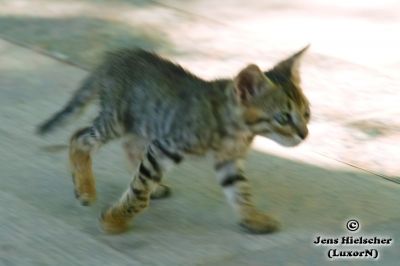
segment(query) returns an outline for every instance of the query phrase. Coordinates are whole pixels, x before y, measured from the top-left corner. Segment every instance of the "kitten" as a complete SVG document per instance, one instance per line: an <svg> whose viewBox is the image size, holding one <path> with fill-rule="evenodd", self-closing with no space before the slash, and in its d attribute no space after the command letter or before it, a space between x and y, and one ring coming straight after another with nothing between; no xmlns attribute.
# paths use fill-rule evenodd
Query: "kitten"
<svg viewBox="0 0 400 266"><path fill-rule="evenodd" d="M254 136L261 135L271 139L285 146L295 146L307 137L310 114L309 104L300 87L299 64L301 57L308 47L280 62L269 71L263 72L254 63L242 69L233 79L222 79L211 81L206 81L197 77L180 66L154 54L143 50L122 50L109 53L102 64L93 71L63 109L37 128L39 134L45 134L60 126L70 118L78 114L95 97L100 96L100 111L93 124L74 133L70 141L69 156L76 196L84 206L96 201L95 179L92 170L91 152L111 140L122 137L126 139L124 147L132 164L139 159L140 165L127 190L116 203L102 214L101 221L103 228L109 232L121 232L127 229L132 218L148 206L150 197L159 198L169 195L169 188L162 183L162 177L172 165L179 164L186 155L192 154L201 156L210 151L214 154L216 176L236 214L242 227L253 233L268 233L278 229L278 222L273 218L257 210L253 204L248 178L244 175L242 164Z"/></svg>

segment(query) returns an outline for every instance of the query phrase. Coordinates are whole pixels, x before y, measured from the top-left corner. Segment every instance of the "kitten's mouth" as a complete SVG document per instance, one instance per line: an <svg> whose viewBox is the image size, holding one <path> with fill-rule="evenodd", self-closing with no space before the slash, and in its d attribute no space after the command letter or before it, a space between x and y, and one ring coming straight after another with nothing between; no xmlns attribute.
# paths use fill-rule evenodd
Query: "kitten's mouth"
<svg viewBox="0 0 400 266"><path fill-rule="evenodd" d="M280 144L283 146L288 147L292 147L297 146L302 143L303 139L296 135L289 137L288 139L287 137L288 141L281 142Z"/></svg>
<svg viewBox="0 0 400 266"><path fill-rule="evenodd" d="M272 140L280 145L284 146L285 147L293 147L298 145L304 140L297 135L281 134L280 134L268 132L267 134L263 134L263 136Z"/></svg>

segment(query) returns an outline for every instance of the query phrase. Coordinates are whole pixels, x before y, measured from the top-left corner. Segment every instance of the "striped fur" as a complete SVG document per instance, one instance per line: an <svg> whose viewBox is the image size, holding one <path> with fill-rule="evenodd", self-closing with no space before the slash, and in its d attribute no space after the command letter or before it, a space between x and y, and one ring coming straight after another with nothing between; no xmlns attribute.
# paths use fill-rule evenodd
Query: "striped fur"
<svg viewBox="0 0 400 266"><path fill-rule="evenodd" d="M229 202L237 214L241 225L251 232L260 233L272 232L278 228L278 223L273 218L258 211L253 205L248 179L244 173L242 164L250 144L255 135L260 134L286 146L298 145L308 135L307 124L310 118L309 104L300 87L299 60L305 48L264 73L254 64L247 66L233 79L222 79L211 81L202 80L179 66L154 54L141 50L123 50L108 54L104 62L87 79L64 108L37 128L40 134L45 134L64 124L68 118L80 112L89 101L96 97L100 97L100 111L98 116L89 127L77 131L72 137L70 143L70 161L76 194L84 206L90 204L96 199L95 179L92 172L91 153L110 140L125 137L124 148L135 172L131 183L120 199L104 212L101 217L103 228L109 232L121 232L127 229L132 218L148 206L150 198L160 198L169 195L171 189L162 183L163 176L172 166L178 164L188 155L203 155L211 151L215 156L215 167L217 178Z"/></svg>

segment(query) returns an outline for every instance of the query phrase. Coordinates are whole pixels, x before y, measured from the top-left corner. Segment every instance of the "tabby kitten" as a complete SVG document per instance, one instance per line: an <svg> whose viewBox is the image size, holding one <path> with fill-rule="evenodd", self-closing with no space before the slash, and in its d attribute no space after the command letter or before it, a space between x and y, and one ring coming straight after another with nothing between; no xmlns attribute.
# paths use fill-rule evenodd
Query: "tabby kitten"
<svg viewBox="0 0 400 266"><path fill-rule="evenodd" d="M238 73L235 78L206 81L197 77L181 67L152 53L142 50L122 50L109 53L102 64L86 79L65 107L38 128L40 134L48 133L81 111L86 104L95 97L100 96L100 111L92 125L75 132L70 141L69 156L76 196L84 206L96 201L95 179L93 175L91 153L105 143L116 138L125 137L125 150L133 165L138 159L141 163L128 188L118 202L101 214L101 222L104 229L109 232L121 232L127 229L132 218L148 206L150 197L159 198L169 195L169 188L162 183L162 177L172 165L180 163L185 156L190 154L203 155L210 150L214 154L216 176L226 195L228 201L236 212L241 226L253 233L269 233L278 229L278 222L273 218L257 210L253 203L249 183L243 172L242 164L254 136L258 134L271 139L285 146L295 146L308 136L307 124L310 118L309 104L300 87L299 61L308 46L264 73L254 64L249 65Z"/></svg>

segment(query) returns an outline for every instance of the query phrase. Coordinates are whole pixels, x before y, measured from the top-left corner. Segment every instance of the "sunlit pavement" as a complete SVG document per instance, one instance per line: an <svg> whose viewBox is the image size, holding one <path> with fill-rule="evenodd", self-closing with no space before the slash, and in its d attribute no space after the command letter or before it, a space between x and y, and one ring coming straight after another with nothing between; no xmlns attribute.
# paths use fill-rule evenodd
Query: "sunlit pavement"
<svg viewBox="0 0 400 266"><path fill-rule="evenodd" d="M380 263L384 265L398 265L400 208L398 203L400 199L399 176L400 108L399 44L400 5L395 1L313 1L221 1L170 1L159 2L151 1L2 1L0 11L0 91L0 167L1 171L0 200L0 265L285 265L324 265L329 263L326 254L330 246L315 246L311 243L317 235L341 236L348 233L344 224L351 218L357 218L363 227L354 235L390 236L396 240L390 247L380 247ZM154 50L179 62L200 76L207 78L230 76L251 61L267 69L277 60L309 43L312 45L302 67L304 89L312 104L313 116L309 139L298 148L286 149L260 137L256 140L247 167L259 207L276 215L284 224L280 233L263 236L247 235L238 228L213 175L210 159L187 162L172 172L167 179L173 190L172 198L153 202L149 210L135 220L131 231L124 235L108 236L98 229L97 217L100 211L120 195L130 179L119 143L114 143L99 151L95 159L99 198L93 207L80 207L73 197L65 150L50 152L42 148L52 144L65 144L71 132L91 118L90 113L77 124L43 140L33 135L34 126L60 107L86 74L85 70L94 65L104 50L133 44ZM344 265L376 263L370 260L354 260L341 261Z"/></svg>

